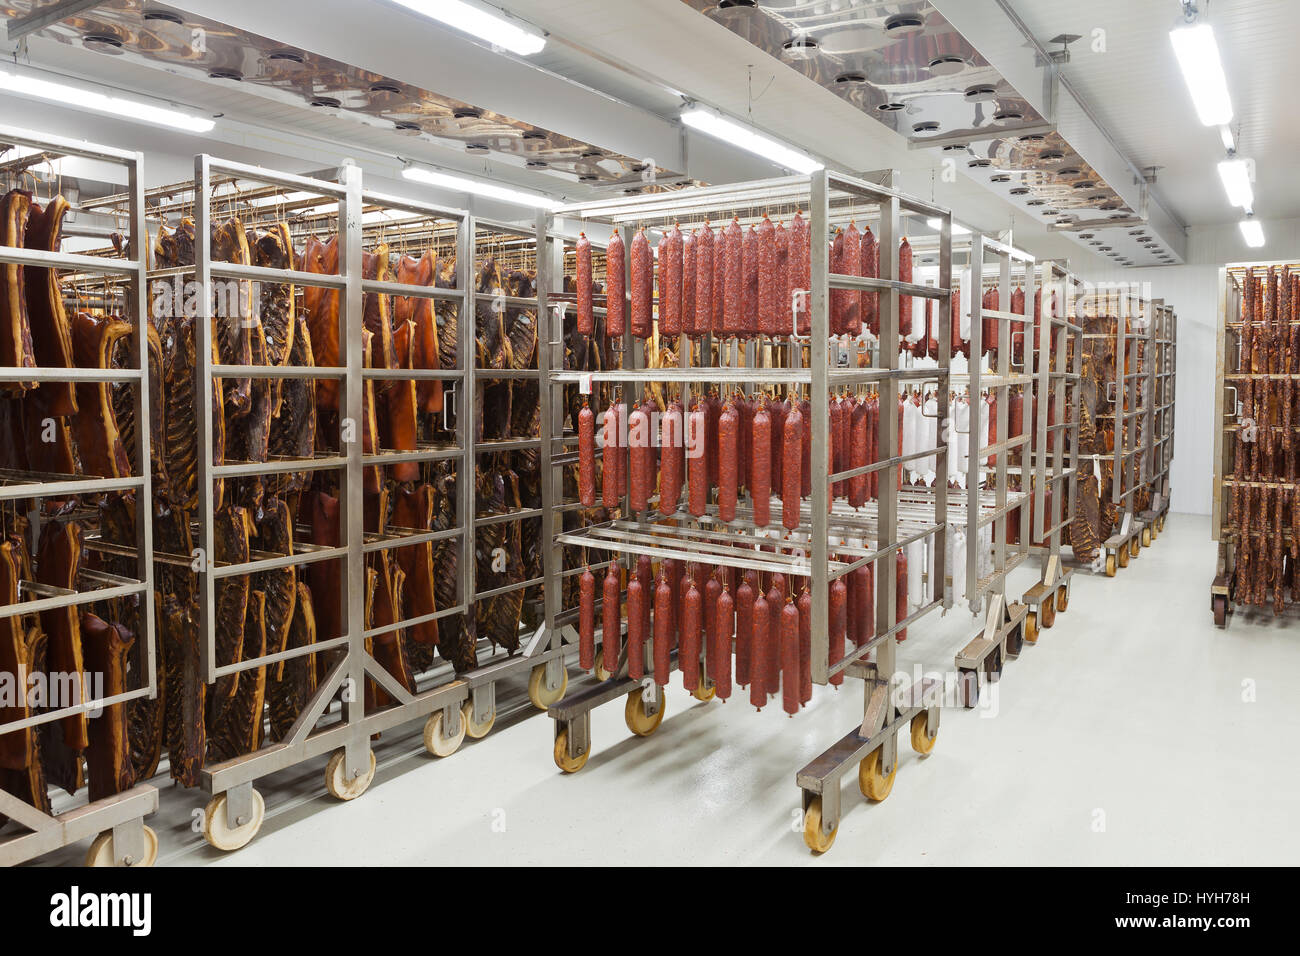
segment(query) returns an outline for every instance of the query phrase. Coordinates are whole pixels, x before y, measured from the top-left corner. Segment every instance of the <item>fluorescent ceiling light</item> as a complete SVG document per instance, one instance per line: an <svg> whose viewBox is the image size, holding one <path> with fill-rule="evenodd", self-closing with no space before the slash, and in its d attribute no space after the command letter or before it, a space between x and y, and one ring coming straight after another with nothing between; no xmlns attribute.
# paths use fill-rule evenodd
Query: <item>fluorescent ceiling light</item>
<svg viewBox="0 0 1300 956"><path fill-rule="evenodd" d="M823 164L801 152L776 140L756 132L749 127L702 108L692 108L683 112L680 117L683 123L697 130L768 159L780 165L803 174L808 174L823 168Z"/></svg>
<svg viewBox="0 0 1300 956"><path fill-rule="evenodd" d="M477 37L493 45L523 56L539 53L545 46L546 40L542 35L522 27L507 17L489 12L483 8L462 0L397 0L398 3L420 14Z"/></svg>
<svg viewBox="0 0 1300 956"><path fill-rule="evenodd" d="M1186 83L1201 121L1206 126L1223 125L1229 123L1233 115L1233 109L1216 41L1211 26L1206 23L1179 26L1170 31L1171 41Z"/></svg>
<svg viewBox="0 0 1300 956"><path fill-rule="evenodd" d="M1261 223L1249 216L1242 220L1239 225L1243 238L1248 246L1252 248L1259 248L1265 245L1265 238Z"/></svg>
<svg viewBox="0 0 1300 956"><path fill-rule="evenodd" d="M954 221L952 223L952 235L966 235L970 234L970 230ZM928 226L937 231L941 230L943 224L941 218L931 218L926 220Z"/></svg>
<svg viewBox="0 0 1300 956"><path fill-rule="evenodd" d="M541 194L499 186L480 180L448 174L417 166L408 166L403 169L403 176L411 180L458 192L468 193L502 201L537 208L554 209L564 204Z"/></svg>
<svg viewBox="0 0 1300 956"><path fill-rule="evenodd" d="M1227 124L1220 127L1221 139L1225 149L1229 152L1234 152L1236 147L1233 135L1231 129Z"/></svg>
<svg viewBox="0 0 1300 956"><path fill-rule="evenodd" d="M211 132L215 124L211 119L194 116L175 110L133 100L110 96L91 90L42 79L33 76L0 71L0 90L50 101L76 109L101 112L129 119L173 128L195 133Z"/></svg>
<svg viewBox="0 0 1300 956"><path fill-rule="evenodd" d="M1252 208L1254 200L1250 174L1249 164L1246 160L1233 158L1222 161L1218 164L1218 170L1230 203L1233 207Z"/></svg>

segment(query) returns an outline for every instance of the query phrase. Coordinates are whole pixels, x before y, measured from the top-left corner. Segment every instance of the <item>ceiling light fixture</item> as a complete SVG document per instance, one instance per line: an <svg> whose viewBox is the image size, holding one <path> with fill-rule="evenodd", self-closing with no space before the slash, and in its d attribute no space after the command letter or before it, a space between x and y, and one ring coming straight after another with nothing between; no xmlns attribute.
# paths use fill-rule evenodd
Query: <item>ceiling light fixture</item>
<svg viewBox="0 0 1300 956"><path fill-rule="evenodd" d="M1231 156L1218 164L1218 170L1229 201L1231 205L1247 209L1253 206L1254 197L1251 182L1251 169L1248 161Z"/></svg>
<svg viewBox="0 0 1300 956"><path fill-rule="evenodd" d="M403 178L457 192L463 192L509 203L537 208L554 209L564 204L543 194L500 186L480 180L445 173L419 166L409 164L403 168Z"/></svg>
<svg viewBox="0 0 1300 956"><path fill-rule="evenodd" d="M1233 135L1230 126L1226 125L1220 126L1220 135L1225 149L1229 152L1235 152L1236 147Z"/></svg>
<svg viewBox="0 0 1300 956"><path fill-rule="evenodd" d="M680 117L683 123L692 128L768 159L773 162L802 174L809 174L825 167L822 163L787 145L757 132L751 128L722 116L708 109L693 107L684 111Z"/></svg>
<svg viewBox="0 0 1300 956"><path fill-rule="evenodd" d="M1244 240L1249 248L1259 248L1265 245L1265 237L1261 222L1253 218L1253 213L1248 213L1245 219L1240 222L1239 226Z"/></svg>
<svg viewBox="0 0 1300 956"><path fill-rule="evenodd" d="M464 0L396 0L399 4L415 12L522 56L534 55L542 51L546 44L545 37L501 13L495 13Z"/></svg>
<svg viewBox="0 0 1300 956"><path fill-rule="evenodd" d="M1207 126L1225 125L1232 120L1233 109L1213 29L1208 23L1189 22L1175 27L1170 32L1170 38L1179 64L1201 122Z"/></svg>
<svg viewBox="0 0 1300 956"><path fill-rule="evenodd" d="M125 99L24 74L0 71L0 90L53 102L71 108L105 113L123 118L172 128L194 133L207 133L216 126L213 120L132 99Z"/></svg>

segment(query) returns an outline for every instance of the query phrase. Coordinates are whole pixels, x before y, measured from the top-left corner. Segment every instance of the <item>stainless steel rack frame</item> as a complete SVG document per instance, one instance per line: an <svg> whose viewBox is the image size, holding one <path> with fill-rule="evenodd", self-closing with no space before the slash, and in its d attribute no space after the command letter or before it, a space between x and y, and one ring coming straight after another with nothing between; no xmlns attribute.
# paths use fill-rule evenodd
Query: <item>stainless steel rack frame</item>
<svg viewBox="0 0 1300 956"><path fill-rule="evenodd" d="M1150 424L1152 439L1151 501L1150 506L1141 516L1153 540L1162 528L1169 509L1171 466L1174 454L1174 431L1176 380L1177 319L1174 308L1162 299L1153 301L1154 325L1153 352L1149 383L1151 399Z"/></svg>
<svg viewBox="0 0 1300 956"><path fill-rule="evenodd" d="M1296 480L1249 477L1243 481L1236 477L1235 452L1248 426L1242 394L1248 383L1290 378L1294 382L1300 381L1300 373L1278 375L1242 371L1243 302L1247 270L1290 269L1293 276L1300 272L1300 260L1272 261L1231 263L1220 269L1214 426L1213 489L1211 521L1212 539L1218 543L1216 573L1210 588L1211 608L1216 626L1224 629L1234 608L1236 579L1239 568L1242 530L1229 499L1239 485L1283 493L1289 489L1293 495L1292 508L1297 507L1295 496L1300 485ZM1287 548L1294 545L1291 531L1285 529L1281 535ZM1288 319L1288 326L1294 335L1295 323ZM1291 421L1292 430L1300 423ZM1288 610L1297 606L1289 601Z"/></svg>
<svg viewBox="0 0 1300 956"><path fill-rule="evenodd" d="M1035 489L1033 511L1033 533L1028 551L1041 556L1040 581L1025 592L1020 601L1029 608L1024 634L1026 642L1036 643L1040 628L1052 627L1057 612L1064 612L1068 607L1073 569L1064 563L1061 554L1062 534L1075 517L1077 486L1083 327L1071 319L1068 301L1073 298L1078 281L1061 262L1046 260L1039 265L1042 271L1042 317L1035 346L1037 382L1035 436L1029 454L1033 460ZM1057 422L1049 423L1049 401L1056 410Z"/></svg>
<svg viewBox="0 0 1300 956"><path fill-rule="evenodd" d="M1011 496L1008 479L1013 452L1019 452L1021 462L1027 462L1033 436L1026 426L1018 436L1009 436L1009 407L1012 387L1025 387L1024 401L1030 401L1035 381L1044 395L1047 387L1047 362L1037 362L1038 343L1033 343L1033 309L1037 277L1034 256L977 232L972 235L969 268L971 290L970 359L966 379L972 403L977 402L983 389L993 394L996 407L996 442L987 446L973 428L966 481L968 491L982 486L987 480L995 494L995 506L991 513L980 514L972 497L967 523L968 532L966 597L972 612L985 616L981 631L954 656L959 686L965 706L974 707L978 700L981 675L990 682L999 680L1004 662L1021 653L1027 609L1023 604L1007 602L1006 577L1029 558L1031 505L1023 494ZM987 523L993 526L993 562L990 574L979 575L978 529ZM995 320L998 332L996 368L983 371L984 320ZM979 294L987 266L995 268L1000 310L986 309ZM1012 286L1017 274L1027 302L1023 315L1010 310ZM1018 544L1009 543L1008 520L1018 508L1020 523ZM1012 346L1018 334L1024 343L1021 366L1014 366ZM1027 464L1021 464L1022 482L1029 471ZM972 407L972 423L982 420Z"/></svg>
<svg viewBox="0 0 1300 956"><path fill-rule="evenodd" d="M151 501L150 408L146 393L148 378L148 346L143 330L149 313L146 288L147 252L142 154L0 125L0 143L34 150L46 158L75 157L122 166L127 175L130 240L123 258L109 258L0 246L0 263L125 277L126 286L125 315L133 326L131 367L118 369L0 368L0 380L8 382L131 382L136 429L134 459L139 475L115 479L69 475L6 475L0 483L0 502L132 491L142 503ZM158 808L157 790L142 783L127 791L51 816L0 790L0 811L25 831L0 836L0 865L14 865L99 834L87 861L101 865L150 864L156 856L158 840L142 820ZM145 668L139 687L110 697L55 709L0 725L0 735L82 713L95 714L105 707L157 696L157 652L153 614L152 529L147 506L136 510L136 538L133 553L138 568L134 579L100 572L83 574L83 582L95 586L62 590L22 581L19 602L0 609L0 615L16 616L122 598L137 597ZM40 514L36 508L29 517L34 534L39 532Z"/></svg>
<svg viewBox="0 0 1300 956"><path fill-rule="evenodd" d="M947 484L937 480L929 498L930 521L914 533L900 533L898 466L911 457L936 457L938 475L947 474L947 434L942 432L938 446L903 457L892 409L898 406L901 384L908 381L936 383L939 420L948 418L952 215L946 210L884 186L823 170L804 176L635 197L562 208L556 214L622 227L629 251L632 223L651 228L680 220L684 227L722 210L746 223L774 207L808 209L811 244L810 333L801 347L775 346L770 368L756 367L753 345L742 354L736 343L704 340L700 364L688 336L676 342L680 368L648 368L644 346L628 332L623 341L624 368L601 373L551 372L554 386L584 379L622 383L624 400L640 384L674 382L682 385L684 407L689 407L692 382L803 386L810 392L813 449L829 448L829 391L839 386L875 383L881 409L877 463L832 474L825 454L812 454L812 494L801 507L800 540L809 561L794 561L758 553L743 507L734 523L698 520L682 509L671 516L675 527L660 524L656 513L632 514L624 496L623 520L556 537L559 544L662 557L705 554L715 566L772 570L808 577L811 591L811 676L818 685L841 673L864 680L863 721L795 777L803 799L806 843L818 853L831 847L840 819L840 782L848 767L859 763L862 785L882 800L898 766L897 734L909 724L914 748L928 753L938 732L938 682L923 680L899 691L896 656L898 632L951 601L943 574L931 581L930 601L901 620L896 619L896 566L901 548L927 538L942 556L948 524ZM555 722L555 761L568 772L581 767L590 751L590 709L621 696L657 724L664 698L656 684L628 680L625 655L608 680L592 682L549 711ZM880 292L880 364L870 368L837 368L831 363L830 292L836 289ZM875 637L837 661L831 661L826 600L831 581L857 567L875 563ZM899 367L899 296L935 299L939 305L941 356L937 370ZM831 273L828 247L831 223L851 218L873 224L881 251L878 279ZM862 533L849 513L830 509L830 483L870 472L881 475L874 524L875 547L855 549L831 544L832 536ZM898 252L903 216L941 220L938 285L927 286L899 280Z"/></svg>

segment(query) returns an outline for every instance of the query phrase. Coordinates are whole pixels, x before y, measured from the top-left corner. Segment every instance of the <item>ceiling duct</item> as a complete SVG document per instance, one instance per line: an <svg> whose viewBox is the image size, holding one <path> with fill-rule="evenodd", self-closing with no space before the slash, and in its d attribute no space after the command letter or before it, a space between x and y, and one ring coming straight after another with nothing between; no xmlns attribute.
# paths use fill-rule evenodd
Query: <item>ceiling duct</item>
<svg viewBox="0 0 1300 956"><path fill-rule="evenodd" d="M593 186L644 186L643 160L595 149L593 145L303 49L298 49L208 18L143 0L118 0L65 7L66 18L45 23L46 6L39 0L0 1L0 16L11 19L34 17L42 25L32 35L150 67L167 73L227 85L237 82L241 91L287 104L341 111L364 123L392 130L395 136L420 137L441 147L483 154L496 153L522 167L546 171ZM667 186L680 178L677 172L657 167L653 182Z"/></svg>
<svg viewBox="0 0 1300 956"><path fill-rule="evenodd" d="M706 0L682 0L906 138L914 149L933 150L938 158L986 187L1027 216L1075 239L1085 250L1139 266L1181 261L1186 255L1185 228L1154 199L1146 175L1122 155L1086 105L1060 76L1059 64L1069 58L1046 50L1028 34L1008 0L894 0L762 0L742 5ZM1148 241L1141 244L1127 234L1137 224L1145 227ZM1079 233L1102 234L1106 250Z"/></svg>

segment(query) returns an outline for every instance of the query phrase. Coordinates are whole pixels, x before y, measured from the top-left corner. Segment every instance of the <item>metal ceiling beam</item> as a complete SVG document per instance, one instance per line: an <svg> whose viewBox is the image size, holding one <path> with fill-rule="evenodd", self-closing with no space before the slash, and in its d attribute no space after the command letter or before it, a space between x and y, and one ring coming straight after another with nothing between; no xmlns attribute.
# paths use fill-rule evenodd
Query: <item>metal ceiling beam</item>
<svg viewBox="0 0 1300 956"><path fill-rule="evenodd" d="M1132 209L1145 212L1148 227L1181 259L1187 258L1186 226L1149 190L1142 171L1125 155L1088 105L1061 75L1053 96L1053 85L1044 83L1044 73L1055 65L1043 63L1045 51L1015 12L1010 0L928 0L946 20L1015 88L1036 111L1054 119L1057 131Z"/></svg>
<svg viewBox="0 0 1300 956"><path fill-rule="evenodd" d="M101 5L105 0L59 0L61 1L37 9L27 15L10 19L6 25L6 36L8 41L13 42L60 21Z"/></svg>

